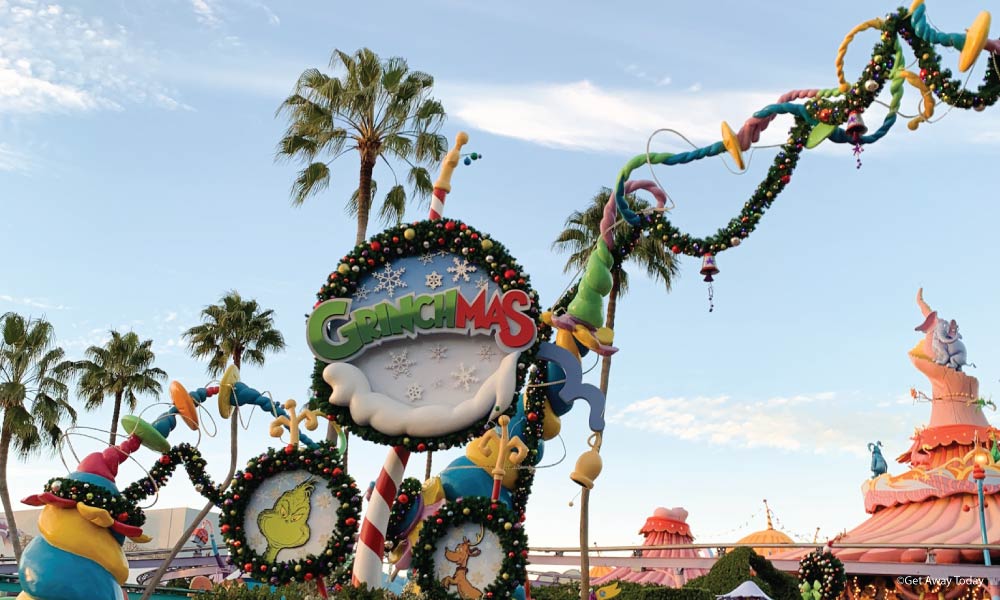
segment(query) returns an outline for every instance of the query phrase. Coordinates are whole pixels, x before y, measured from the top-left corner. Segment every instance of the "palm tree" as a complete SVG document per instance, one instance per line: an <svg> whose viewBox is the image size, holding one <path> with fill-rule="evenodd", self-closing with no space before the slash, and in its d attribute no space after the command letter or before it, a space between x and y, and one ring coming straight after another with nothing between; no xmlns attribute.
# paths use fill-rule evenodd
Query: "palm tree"
<svg viewBox="0 0 1000 600"><path fill-rule="evenodd" d="M409 71L406 60L398 57L383 60L371 50L363 48L350 55L336 49L331 57L330 67L345 72L340 78L332 77L314 68L305 70L299 77L294 93L281 104L277 114L287 113L290 123L277 148L277 159L297 159L306 164L291 187L292 205L299 206L309 197L328 187L330 182L330 163L348 152L357 151L360 161L359 185L347 205L348 214L357 218L356 244L365 242L372 203L376 188L372 173L380 160L389 168L395 181L386 195L379 213L382 222L399 224L407 201L406 189L400 184L390 159L404 163L408 169L407 179L417 199L427 199L434 186L426 167L439 161L448 146L445 138L437 133L446 116L442 104L430 96L434 80L432 76L418 71Z"/></svg>
<svg viewBox="0 0 1000 600"><path fill-rule="evenodd" d="M64 350L55 345L54 327L45 320L27 318L14 313L6 313L0 319L0 407L4 411L0 429L0 495L16 560L20 558L21 546L7 487L7 466L9 454L12 447L19 457L26 458L47 446L52 449L57 446L62 434L60 423L66 415L75 423L76 413L68 401L69 388L67 381L73 370L73 363L64 360Z"/></svg>
<svg viewBox="0 0 1000 600"><path fill-rule="evenodd" d="M600 238L600 225L605 205L611 193L611 189L603 188L591 200L589 206L583 211L574 211L566 220L566 226L553 243L554 250L571 253L563 272L578 271L585 267L592 251ZM670 291L672 281L677 273L677 264L664 244L652 237L642 236L625 261L643 270L647 276L656 281L662 282L666 290ZM618 254L614 252L615 262L612 268L612 287L608 297L605 326L614 329L618 298L628 293L629 275ZM600 388L603 393L607 393L611 362L611 356L604 356L602 360ZM637 212L651 208L648 202L630 195L625 197L631 209ZM629 244L628 227L621 227L615 231L616 248Z"/></svg>
<svg viewBox="0 0 1000 600"><path fill-rule="evenodd" d="M263 310L255 300L244 300L237 291L233 290L224 295L217 304L208 306L202 311L202 324L193 327L183 334L188 341L189 350L195 358L209 358L207 369L211 375L218 375L224 371L230 359L239 370L244 359L249 364L264 365L266 353L280 351L285 348L285 342L280 332L274 329L273 310ZM176 556L215 504L209 501L190 523L146 585L141 600L149 599ZM237 411L230 416L230 467L219 488L224 492L233 481L237 465L238 453L237 432L240 419Z"/></svg>
<svg viewBox="0 0 1000 600"><path fill-rule="evenodd" d="M160 381L166 378L166 372L151 366L156 357L151 348L152 340L140 340L136 333L130 331L124 335L117 331L110 331L111 339L103 346L92 346L85 351L86 360L75 363L75 368L79 374L78 393L85 401L85 409L93 410L102 406L106 397L114 396L114 404L109 445L115 445L117 429L123 399L131 411L135 410L137 403L137 395L146 393L158 397L162 389Z"/></svg>
<svg viewBox="0 0 1000 600"><path fill-rule="evenodd" d="M611 193L611 189L603 188L592 199L585 211L574 211L566 221L566 227L553 242L553 249L571 252L563 272L582 270L601 237L600 226L605 205ZM656 281L662 282L669 293L673 277L677 274L677 265L672 255L660 241L652 237L641 236L632 251L625 260L644 270L646 275ZM609 293L605 324L609 328L614 328L618 297L627 293L629 281L628 274L619 254L614 252L615 261L611 269L612 277L612 287ZM589 508L589 489L583 488L581 492L581 599L586 600L589 593L589 560L587 552L587 527ZM607 395L611 363L611 356L603 356L599 389ZM649 209L650 204L629 194L625 199L632 210L638 212ZM628 227L615 230L615 247L622 247L630 243Z"/></svg>
<svg viewBox="0 0 1000 600"><path fill-rule="evenodd" d="M202 312L203 323L191 328L182 335L188 340L189 349L193 356L200 359L209 358L208 373L214 376L222 374L230 360L240 369L244 361L257 366L264 365L266 353L281 351L286 347L282 334L274 328L273 310L262 310L255 299L244 300L238 292L234 290L224 295L217 304L207 306Z"/></svg>

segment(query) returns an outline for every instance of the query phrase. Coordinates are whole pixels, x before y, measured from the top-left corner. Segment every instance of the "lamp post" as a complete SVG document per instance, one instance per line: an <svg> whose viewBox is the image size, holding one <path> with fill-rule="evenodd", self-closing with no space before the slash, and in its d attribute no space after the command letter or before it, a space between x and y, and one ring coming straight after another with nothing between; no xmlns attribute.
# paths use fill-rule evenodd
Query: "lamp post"
<svg viewBox="0 0 1000 600"><path fill-rule="evenodd" d="M978 506L982 539L984 546L989 544L985 519L984 492L983 488L986 475L984 465L988 464L991 458L987 452L981 448L977 448L974 457L975 462L972 473L973 478L976 482L977 486L978 500ZM987 566L991 566L991 560L989 550L986 548L983 549L984 563Z"/></svg>

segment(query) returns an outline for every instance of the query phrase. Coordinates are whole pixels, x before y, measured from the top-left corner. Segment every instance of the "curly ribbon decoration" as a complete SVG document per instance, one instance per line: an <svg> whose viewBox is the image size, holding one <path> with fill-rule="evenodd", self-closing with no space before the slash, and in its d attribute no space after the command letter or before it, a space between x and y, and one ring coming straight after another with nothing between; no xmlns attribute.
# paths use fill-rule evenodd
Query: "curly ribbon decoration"
<svg viewBox="0 0 1000 600"><path fill-rule="evenodd" d="M776 118L777 114L775 113L760 117L757 112L745 122L737 134L741 151L747 151L752 144L758 142L762 133L772 121ZM840 90L832 89L815 89L793 90L783 95L777 100L777 104L784 104L795 100L804 99L821 98L835 96L840 94Z"/></svg>
<svg viewBox="0 0 1000 600"><path fill-rule="evenodd" d="M925 83L915 74L906 70L901 70L899 75L918 90L921 94L923 101L922 113L910 121L907 126L911 131L917 129L920 123L928 120L933 116L934 112L935 101L931 92Z"/></svg>
<svg viewBox="0 0 1000 600"><path fill-rule="evenodd" d="M855 27L847 34L839 47L835 61L840 92L847 92L850 88L850 84L847 83L844 73L844 61L848 47L858 33L870 29L881 29L885 22L880 18L874 18L860 24Z"/></svg>
<svg viewBox="0 0 1000 600"><path fill-rule="evenodd" d="M600 230L602 238L609 249L614 249L615 245L613 228L617 220L617 205L614 201L615 195L612 193L605 207L600 225ZM653 194L657 202L656 208L661 210L665 206L667 198L666 194L655 182L647 180L631 180L625 183L625 194L631 194L638 190L646 190Z"/></svg>
<svg viewBox="0 0 1000 600"><path fill-rule="evenodd" d="M926 17L926 7L921 0L911 5L911 20L913 27L914 33L922 39L934 45L941 45L947 47L953 47L959 50L963 49L966 38L966 34L946 34L939 31L928 23Z"/></svg>

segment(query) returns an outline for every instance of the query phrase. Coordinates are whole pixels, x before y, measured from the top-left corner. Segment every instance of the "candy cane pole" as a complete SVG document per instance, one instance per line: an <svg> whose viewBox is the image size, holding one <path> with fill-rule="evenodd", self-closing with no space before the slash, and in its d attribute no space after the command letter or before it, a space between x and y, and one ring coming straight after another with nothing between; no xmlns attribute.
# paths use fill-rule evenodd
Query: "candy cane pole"
<svg viewBox="0 0 1000 600"><path fill-rule="evenodd" d="M436 220L442 217L446 195L451 191L451 177L454 170L457 166L459 162L461 148L468 142L469 138L467 132L459 132L456 137L455 144L446 155L442 163L440 174L438 179L434 185L429 215L429 220Z"/></svg>
<svg viewBox="0 0 1000 600"><path fill-rule="evenodd" d="M390 513L410 455L409 450L401 446L395 446L390 451L376 481L374 491L368 504L361 526L358 545L355 555L352 576L352 583L356 588L364 584L371 588L380 587L385 538Z"/></svg>

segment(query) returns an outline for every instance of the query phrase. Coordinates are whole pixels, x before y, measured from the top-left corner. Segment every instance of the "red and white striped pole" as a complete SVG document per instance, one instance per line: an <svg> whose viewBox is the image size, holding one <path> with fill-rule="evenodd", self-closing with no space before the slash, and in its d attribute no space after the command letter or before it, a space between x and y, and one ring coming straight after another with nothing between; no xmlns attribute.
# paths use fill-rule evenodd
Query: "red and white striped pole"
<svg viewBox="0 0 1000 600"><path fill-rule="evenodd" d="M352 584L356 587L366 584L370 588L381 587L383 557L385 550L385 537L392 506L395 500L411 452L403 446L395 446L390 450L377 479L360 528L359 543L355 551L352 579Z"/></svg>
<svg viewBox="0 0 1000 600"><path fill-rule="evenodd" d="M451 175L459 163L461 148L468 142L469 138L466 132L459 132L456 137L455 144L446 155L442 163L440 175L434 186L429 215L429 220L437 220L442 218L446 194L451 191Z"/></svg>

